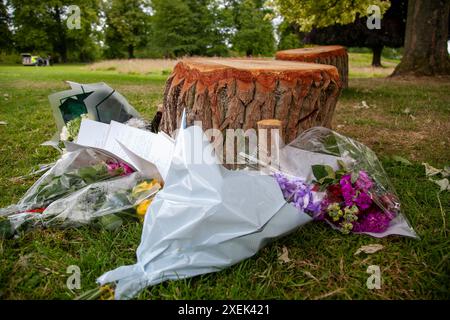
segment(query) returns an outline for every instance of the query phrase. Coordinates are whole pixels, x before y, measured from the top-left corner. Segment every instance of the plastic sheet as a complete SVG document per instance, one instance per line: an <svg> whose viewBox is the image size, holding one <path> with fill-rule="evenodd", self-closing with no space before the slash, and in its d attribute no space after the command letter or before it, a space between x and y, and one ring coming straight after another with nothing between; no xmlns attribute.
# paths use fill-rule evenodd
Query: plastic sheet
<svg viewBox="0 0 450 320"><path fill-rule="evenodd" d="M181 279L206 273L219 271L253 255L271 240L290 233L300 226L312 220L307 214L300 212L284 200L280 188L272 177L249 171L230 171L218 164L211 146L199 127L195 126L180 130L175 142L175 149L164 187L155 197L145 218L141 243L137 251L137 264L130 266L124 266L103 275L98 279L99 284L116 283L115 298L120 299L131 298L145 287L167 280ZM201 150L203 155L201 162L193 162L191 158L195 150ZM194 137L201 137L201 141L194 140Z"/></svg>

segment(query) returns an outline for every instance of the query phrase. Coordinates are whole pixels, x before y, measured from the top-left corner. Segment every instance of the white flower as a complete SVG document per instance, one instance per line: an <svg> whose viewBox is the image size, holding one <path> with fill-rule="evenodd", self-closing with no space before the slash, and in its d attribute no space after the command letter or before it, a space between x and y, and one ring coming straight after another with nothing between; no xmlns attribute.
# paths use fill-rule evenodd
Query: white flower
<svg viewBox="0 0 450 320"><path fill-rule="evenodd" d="M60 136L60 140L63 141L68 141L70 136L70 135L66 126L64 126L61 131Z"/></svg>

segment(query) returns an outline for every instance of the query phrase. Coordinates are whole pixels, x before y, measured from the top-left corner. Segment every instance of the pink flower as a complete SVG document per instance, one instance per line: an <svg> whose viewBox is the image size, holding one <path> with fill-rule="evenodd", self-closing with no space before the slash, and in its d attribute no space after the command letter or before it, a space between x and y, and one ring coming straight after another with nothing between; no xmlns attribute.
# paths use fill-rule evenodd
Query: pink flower
<svg viewBox="0 0 450 320"><path fill-rule="evenodd" d="M356 192L353 187L351 181L351 176L352 175L348 174L343 176L340 180L341 190L345 203L346 206L351 207L353 204L353 200L356 194Z"/></svg>
<svg viewBox="0 0 450 320"><path fill-rule="evenodd" d="M373 181L365 171L361 170L359 173L358 178L355 184L356 187L361 190L366 192L372 188L373 186Z"/></svg>
<svg viewBox="0 0 450 320"><path fill-rule="evenodd" d="M130 166L123 162L119 162L121 161L117 162L108 162L107 164L108 170L110 174L118 174L116 173L120 170L122 171L121 176L125 176L130 174L134 172L134 171Z"/></svg>
<svg viewBox="0 0 450 320"><path fill-rule="evenodd" d="M353 227L352 232L364 232L381 233L387 230L389 226L391 219L390 217L381 211L377 208L372 208L374 209L370 209L368 213L361 217L359 219L357 222L353 223Z"/></svg>
<svg viewBox="0 0 450 320"><path fill-rule="evenodd" d="M372 200L370 196L366 193L364 192L360 192L354 201L354 202L358 207L359 209L364 210L368 209L372 204Z"/></svg>

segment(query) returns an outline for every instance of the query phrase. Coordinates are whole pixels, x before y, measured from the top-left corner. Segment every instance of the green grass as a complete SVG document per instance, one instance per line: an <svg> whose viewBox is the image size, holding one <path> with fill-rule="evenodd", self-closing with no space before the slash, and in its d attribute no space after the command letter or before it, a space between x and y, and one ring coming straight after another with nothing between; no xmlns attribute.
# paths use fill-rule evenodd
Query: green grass
<svg viewBox="0 0 450 320"><path fill-rule="evenodd" d="M352 69L349 89L342 93L335 115L334 128L367 144L377 152L401 199L404 212L422 239L418 240L396 237L378 239L357 235L345 236L318 222L306 225L294 233L269 245L254 257L221 272L174 282L167 282L145 290L139 295L138 299L323 299L450 299L449 229L450 194L440 193L441 211L436 186L425 177L422 162L428 162L436 166L449 165L450 153L449 131L450 101L450 82L446 80L395 81L382 78L375 79L365 73L363 79L355 78L356 72ZM58 156L57 152L39 144L51 138L56 129L47 98L50 93L66 89L63 79L86 83L103 81L119 91L147 118L151 118L162 98L162 91L167 74L118 74L115 70L93 72L80 65L41 68L10 66L0 66L0 121L6 121L8 125L0 125L0 207L16 202L36 179L16 179L26 174L36 165L54 161ZM0 241L0 299L71 299L83 292L96 287L95 279L105 272L122 265L135 263L135 251L139 243L142 225L130 222L114 233L89 227L64 230L37 230L23 235L17 239ZM71 292L66 287L68 265L78 265L82 273L82 290ZM370 265L380 265L383 282L381 290L368 290L365 284L369 275L365 272ZM384 249L374 254L353 255L362 244L382 244ZM361 65L370 60L370 54L351 53L351 65ZM284 245L288 248L291 262L281 264L278 259ZM412 161L412 166L406 166L389 159L393 155L400 155ZM364 100L369 105L369 109L356 108Z"/></svg>

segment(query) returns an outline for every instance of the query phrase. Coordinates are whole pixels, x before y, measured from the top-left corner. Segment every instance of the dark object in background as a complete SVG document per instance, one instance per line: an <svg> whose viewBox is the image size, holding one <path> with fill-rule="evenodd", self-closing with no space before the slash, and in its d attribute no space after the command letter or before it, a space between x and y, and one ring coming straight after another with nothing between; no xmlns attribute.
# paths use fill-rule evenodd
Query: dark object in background
<svg viewBox="0 0 450 320"><path fill-rule="evenodd" d="M158 133L159 130L159 126L161 122L162 116L162 112L158 110L154 117L151 123L151 128L150 130L155 133Z"/></svg>

